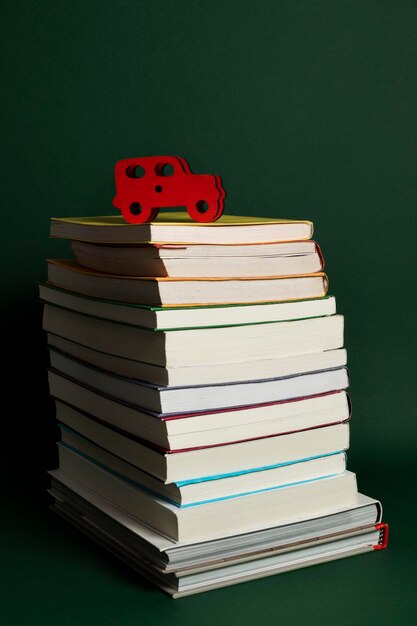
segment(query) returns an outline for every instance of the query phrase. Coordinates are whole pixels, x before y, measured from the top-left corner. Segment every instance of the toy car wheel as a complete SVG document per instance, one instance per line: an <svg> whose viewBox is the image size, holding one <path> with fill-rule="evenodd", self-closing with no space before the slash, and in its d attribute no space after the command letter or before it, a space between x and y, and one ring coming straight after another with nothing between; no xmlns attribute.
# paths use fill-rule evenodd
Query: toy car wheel
<svg viewBox="0 0 417 626"><path fill-rule="evenodd" d="M215 202L208 202L204 200L199 200L186 208L192 219L198 222L212 222L217 220L221 216L222 212L222 208L219 203Z"/></svg>
<svg viewBox="0 0 417 626"><path fill-rule="evenodd" d="M134 202L124 206L121 210L124 218L127 222L134 224L147 223L153 221L157 217L159 209L148 206L138 202Z"/></svg>

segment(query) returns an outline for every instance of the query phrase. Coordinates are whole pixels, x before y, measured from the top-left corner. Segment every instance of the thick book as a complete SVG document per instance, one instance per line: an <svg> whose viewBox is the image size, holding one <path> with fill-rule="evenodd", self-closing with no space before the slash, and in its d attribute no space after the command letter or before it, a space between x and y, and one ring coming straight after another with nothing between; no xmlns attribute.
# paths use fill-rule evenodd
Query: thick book
<svg viewBox="0 0 417 626"><path fill-rule="evenodd" d="M309 397L277 402L195 413L178 413L170 416L145 411L97 392L56 373L49 372L50 394L55 398L57 419L65 423L74 423L85 418L92 417L91 429L97 420L111 427L149 442L167 450L201 447L270 436L344 422L350 418L350 401L345 391L338 391Z"/></svg>
<svg viewBox="0 0 417 626"><path fill-rule="evenodd" d="M295 300L321 297L327 295L328 281L326 274L322 272L289 276L274 276L206 278L182 278L127 276L108 274L83 267L72 259L48 259L48 283L88 296L132 303L167 306L171 306L250 303Z"/></svg>
<svg viewBox="0 0 417 626"><path fill-rule="evenodd" d="M73 241L71 246L78 263L82 266L96 271L129 276L189 277L233 277L285 276L320 272L323 268L324 262L318 245L312 241L291 242L287 243L236 245L231 246L170 244L150 245L107 245Z"/></svg>
<svg viewBox="0 0 417 626"><path fill-rule="evenodd" d="M173 568L160 568L157 550L149 539L154 534L157 544L165 541L147 528L93 494L58 471L53 473L50 493L55 498L51 509L82 532L157 586L173 598L178 598L309 566L368 552L378 552L388 546L388 525L380 522L368 523L354 527L351 523L340 526L340 520L347 516L355 517L357 513L371 512L376 506L371 499L358 494L358 503L349 509L325 517L302 521L290 525L235 537L240 542L271 532L281 531L284 537L290 528L291 539L279 538L266 548L245 553L241 546L232 557L223 556L224 551L210 561ZM197 553L206 545L217 546L219 540L189 546ZM147 537L145 541L141 540L142 531L134 532L141 528Z"/></svg>
<svg viewBox="0 0 417 626"><path fill-rule="evenodd" d="M73 514L72 510L62 506L58 503L52 507L54 511L98 544L171 597L176 599L266 577L369 552L378 551L387 547L388 525L383 523L371 528L361 529L353 533L343 533L329 540L311 542L293 550L285 550L281 553L231 564L225 563L222 567L171 574L161 574L144 559L141 553L135 553L128 544L121 542L81 517Z"/></svg>
<svg viewBox="0 0 417 626"><path fill-rule="evenodd" d="M274 468L285 463L314 458L338 451L346 451L349 446L349 427L347 423L334 424L300 431L233 442L229 441L218 445L180 449L165 449L150 442L122 433L76 411L62 411L58 416L64 424L101 447L166 483L170 483L188 480L199 480L211 477L217 477L257 470Z"/></svg>
<svg viewBox="0 0 417 626"><path fill-rule="evenodd" d="M60 469L75 480L129 514L170 538L180 541L188 539L207 540L252 531L332 513L357 501L356 475L347 471L334 477L324 478L300 484L208 503L195 506L181 508L169 503L138 488L130 482L112 474L66 447L59 447Z"/></svg>
<svg viewBox="0 0 417 626"><path fill-rule="evenodd" d="M342 348L276 358L259 359L254 361L228 362L204 365L165 367L108 354L91 348L51 333L47 333L47 339L49 347L99 368L118 375L140 380L156 385L165 386L180 386L205 385L238 382L244 380L257 380L294 375L339 368L345 366L347 362L347 356L346 349Z"/></svg>
<svg viewBox="0 0 417 626"><path fill-rule="evenodd" d="M177 572L196 568L221 566L226 562L249 560L256 556L266 556L273 551L288 551L295 550L307 543L327 541L340 534L352 533L380 524L382 517L382 507L379 501L359 493L354 503L331 514L312 518L243 534L229 536L208 541L175 541L164 536L119 509L105 499L101 498L59 470L49 472L51 479L50 492L56 503L81 516L92 526L98 525L109 535L128 543L133 547L157 569L162 572Z"/></svg>
<svg viewBox="0 0 417 626"><path fill-rule="evenodd" d="M92 442L71 429L61 424L61 442L57 445L67 447L109 472L164 500L181 507L193 506L210 502L269 490L331 476L343 473L346 469L346 454L342 452L337 452L319 457L296 462L282 464L272 469L239 473L235 475L211 480L187 480L176 483L166 484L162 481L150 475Z"/></svg>
<svg viewBox="0 0 417 626"><path fill-rule="evenodd" d="M135 304L89 297L48 284L40 284L39 289L40 299L45 302L57 305L67 309L112 321L148 328L155 331L173 329L204 327L227 326L297 320L336 314L336 304L334 296L326 296L317 299L301 300L288 302L253 304L237 304L202 306L161 307Z"/></svg>
<svg viewBox="0 0 417 626"><path fill-rule="evenodd" d="M52 305L44 305L43 328L48 332L98 351L125 358L162 366L170 365L176 367L238 362L271 358L277 358L341 348L343 344L343 316L339 315L276 323L227 327L154 332L126 324L120 324L78 313Z"/></svg>
<svg viewBox="0 0 417 626"><path fill-rule="evenodd" d="M121 215L90 217L51 218L50 237L99 243L164 243L234 244L273 243L277 242L310 239L313 233L313 224L309 221L224 215L214 223L198 223L192 220L186 212L176 212L160 211L155 221L145 224L128 224Z"/></svg>
<svg viewBox="0 0 417 626"><path fill-rule="evenodd" d="M155 413L167 415L179 413L198 412L265 403L316 395L347 388L349 382L346 368L334 369L294 376L253 381L245 381L216 385L201 385L177 387L156 386L145 382L116 375L60 352L50 349L51 369L100 393L104 393L113 398Z"/></svg>

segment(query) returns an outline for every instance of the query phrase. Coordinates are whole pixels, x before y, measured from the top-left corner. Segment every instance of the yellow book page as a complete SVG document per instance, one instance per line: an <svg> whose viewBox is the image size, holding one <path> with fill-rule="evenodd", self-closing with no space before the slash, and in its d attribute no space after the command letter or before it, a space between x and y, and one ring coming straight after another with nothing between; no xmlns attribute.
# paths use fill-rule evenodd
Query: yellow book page
<svg viewBox="0 0 417 626"><path fill-rule="evenodd" d="M204 223L198 223L191 219L187 212L174 212L160 211L156 219L150 223L162 226L166 225L170 226L172 225L202 227L239 226L256 225L281 224L294 224L301 223L311 225L312 222L308 220L295 220L272 218L242 216L226 215L222 215L216 222ZM117 226L132 227L132 225L126 222L121 215L113 215L109 216L77 217L55 218L51 218L52 221L65 222L88 226ZM134 226L142 226L142 224L133 225ZM150 224L144 224L145 227Z"/></svg>

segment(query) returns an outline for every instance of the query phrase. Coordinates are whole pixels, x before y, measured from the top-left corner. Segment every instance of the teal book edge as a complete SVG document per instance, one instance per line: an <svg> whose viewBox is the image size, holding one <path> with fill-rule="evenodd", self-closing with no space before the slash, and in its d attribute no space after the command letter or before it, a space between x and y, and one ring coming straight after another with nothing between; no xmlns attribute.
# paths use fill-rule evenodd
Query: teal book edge
<svg viewBox="0 0 417 626"><path fill-rule="evenodd" d="M72 446L61 441L60 445L72 451L112 475L138 489L167 502L179 508L186 508L246 496L271 491L324 479L338 474L332 474L311 479L261 489L238 493L227 496L200 501L188 504L180 504L128 477ZM299 463L336 455L345 451L337 451L332 453L307 458L275 465L256 468L249 470L200 478L189 481L180 481L175 484L179 487L189 484L193 484L237 476L286 466ZM73 430L59 423L59 427L69 431Z"/></svg>

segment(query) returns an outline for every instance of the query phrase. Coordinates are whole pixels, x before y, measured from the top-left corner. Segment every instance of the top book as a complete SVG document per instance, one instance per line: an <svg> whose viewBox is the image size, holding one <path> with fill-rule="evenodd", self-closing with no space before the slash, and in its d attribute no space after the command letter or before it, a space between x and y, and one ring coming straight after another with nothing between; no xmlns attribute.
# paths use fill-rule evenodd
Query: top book
<svg viewBox="0 0 417 626"><path fill-rule="evenodd" d="M135 243L176 243L221 244L257 244L311 239L313 232L313 223L307 220L294 220L224 215L216 222L208 223L198 223L192 220L186 212L160 212L155 222L143 224L129 224L120 216L51 218L50 237L98 243L130 244Z"/></svg>

